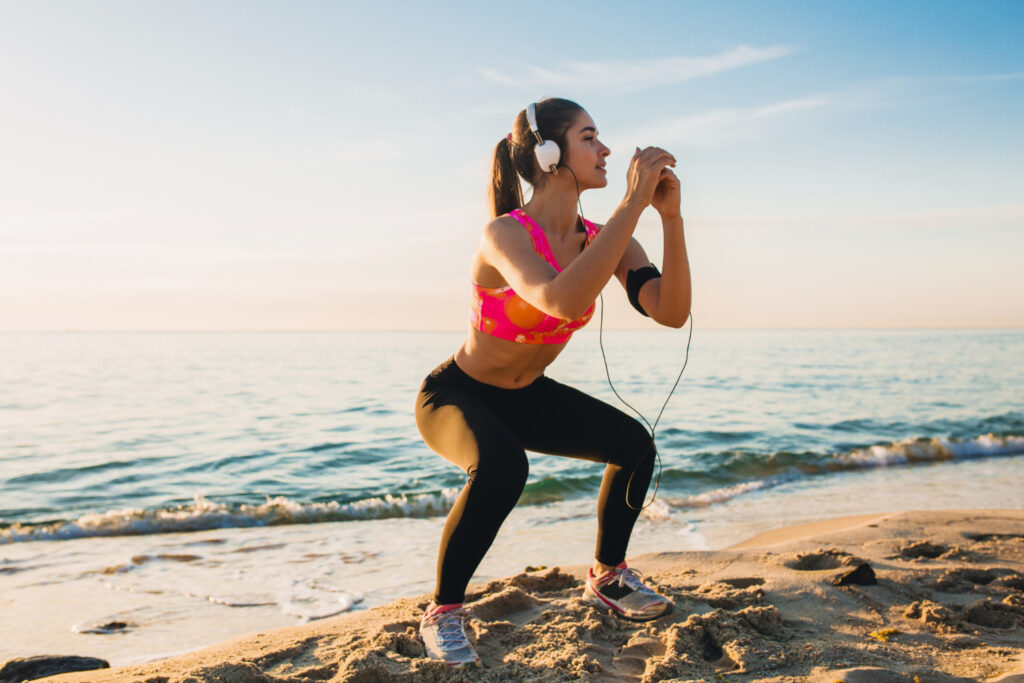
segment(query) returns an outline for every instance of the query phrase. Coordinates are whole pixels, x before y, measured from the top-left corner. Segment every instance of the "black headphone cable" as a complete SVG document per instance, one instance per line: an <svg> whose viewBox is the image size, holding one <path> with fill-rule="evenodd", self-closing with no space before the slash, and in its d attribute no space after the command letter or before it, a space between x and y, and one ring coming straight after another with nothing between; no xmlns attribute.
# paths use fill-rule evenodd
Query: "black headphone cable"
<svg viewBox="0 0 1024 683"><path fill-rule="evenodd" d="M652 505L658 492L663 466L655 441L655 431L671 397L676 389L688 363L688 359L693 330L693 321L692 312L687 316L690 323L684 362L669 393L664 402L653 425L647 420L643 414L625 400L616 390L611 379L606 353L603 344L603 313L604 309L603 292L599 292L599 299L601 304L599 319L599 344L609 386L614 394L621 402L632 410L647 426L651 435L651 445L649 450L653 450L658 462L658 473L655 483L655 488L650 502L638 508L632 506L629 500L629 490L637 469L646 456L637 461L630 475L626 489L626 503L629 509L643 511ZM580 197L581 193L576 175L568 165L560 166L566 168L573 176L577 191L577 201L581 218L584 222L585 246L589 246L590 240L589 232L586 231L586 221L583 211Z"/></svg>

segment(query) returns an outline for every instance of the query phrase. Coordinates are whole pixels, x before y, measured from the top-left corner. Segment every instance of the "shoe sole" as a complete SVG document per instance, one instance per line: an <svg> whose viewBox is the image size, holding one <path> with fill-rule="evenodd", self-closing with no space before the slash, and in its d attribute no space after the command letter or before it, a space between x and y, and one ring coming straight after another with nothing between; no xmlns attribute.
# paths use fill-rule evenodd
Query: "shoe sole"
<svg viewBox="0 0 1024 683"><path fill-rule="evenodd" d="M592 594L584 593L584 601L596 607L604 608L610 611L616 617L629 621L637 623L652 621L660 618L669 614L673 611L674 607L673 602L666 602L666 609L656 615L644 616L632 616L620 611L597 596Z"/></svg>
<svg viewBox="0 0 1024 683"><path fill-rule="evenodd" d="M483 666L482 661L477 655L477 659L460 662L449 662L444 659L443 656L439 657L434 655L428 651L426 644L421 637L419 641L424 648L424 653L427 658L436 661L443 661L451 668L458 668L471 665L479 668Z"/></svg>
<svg viewBox="0 0 1024 683"><path fill-rule="evenodd" d="M482 668L482 661L479 659L465 662L448 662L449 668L453 669L458 668L469 667Z"/></svg>

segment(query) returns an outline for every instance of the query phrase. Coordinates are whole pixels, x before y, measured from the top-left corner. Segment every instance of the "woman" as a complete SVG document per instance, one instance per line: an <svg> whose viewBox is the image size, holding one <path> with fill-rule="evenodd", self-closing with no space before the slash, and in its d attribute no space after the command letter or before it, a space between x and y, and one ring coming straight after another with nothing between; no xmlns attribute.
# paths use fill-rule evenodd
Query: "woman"
<svg viewBox="0 0 1024 683"><path fill-rule="evenodd" d="M611 406L545 376L544 369L555 360L574 332L592 318L596 296L614 274L639 312L666 326L681 327L689 316L691 291L680 206L680 183L669 167L676 159L662 148L637 149L627 172L627 194L604 226L577 218L578 191L607 186L605 163L611 150L600 142L592 117L575 102L554 98L535 103L517 115L512 132L498 143L494 153L491 199L494 218L485 228L472 264L473 295L470 335L456 353L426 377L416 401L416 421L427 446L468 473L468 481L449 513L440 545L434 601L423 615L420 632L429 655L455 665L481 662L465 633L463 603L466 586L526 484L528 465L525 450L607 463L598 500L598 535L594 566L589 570L584 598L626 619L641 621L657 618L671 610L671 602L645 585L637 572L625 564L626 547L652 475L655 455L652 437L638 421ZM661 214L664 233L664 273L659 273L632 235L642 211L651 205ZM529 203L521 202L519 176L534 188Z"/></svg>

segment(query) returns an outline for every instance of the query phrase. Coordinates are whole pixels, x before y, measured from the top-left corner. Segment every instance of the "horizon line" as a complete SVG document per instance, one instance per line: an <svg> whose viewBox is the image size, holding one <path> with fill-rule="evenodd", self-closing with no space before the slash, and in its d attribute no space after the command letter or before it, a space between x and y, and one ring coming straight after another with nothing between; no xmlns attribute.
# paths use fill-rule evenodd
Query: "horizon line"
<svg viewBox="0 0 1024 683"><path fill-rule="evenodd" d="M53 328L45 329L24 329L0 330L0 334L95 333L206 333L277 332L288 333L311 332L321 333L348 332L383 333L387 332L406 333L442 333L447 334L466 331L462 329L342 328L197 328L119 329ZM804 326L782 327L733 327L729 326L703 327L705 331L913 331L917 330L930 331L986 330L991 331L1024 331L1024 324L1003 326L987 325L963 326L959 327L947 326L911 326L815 327ZM663 328L611 328L603 331L610 332L648 332L659 331ZM580 329L577 333L594 333L593 329Z"/></svg>

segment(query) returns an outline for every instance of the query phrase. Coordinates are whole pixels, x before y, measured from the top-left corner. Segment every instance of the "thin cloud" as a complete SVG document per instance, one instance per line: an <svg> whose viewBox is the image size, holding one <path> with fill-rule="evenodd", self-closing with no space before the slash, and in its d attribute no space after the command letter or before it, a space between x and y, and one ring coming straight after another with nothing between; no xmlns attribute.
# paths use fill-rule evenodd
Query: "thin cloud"
<svg viewBox="0 0 1024 683"><path fill-rule="evenodd" d="M806 97L749 107L718 108L680 117L659 120L615 136L615 141L631 141L638 142L656 140L661 144L675 143L693 146L712 146L737 139L754 137L757 122L798 112L827 107L835 103L834 95L819 94Z"/></svg>
<svg viewBox="0 0 1024 683"><path fill-rule="evenodd" d="M811 94L806 96L767 104L712 109L681 116L650 121L615 137L612 145L637 144L643 141L658 140L658 144L674 143L702 147L710 147L742 140L756 139L763 131L763 123L769 119L816 110L848 111L892 108L920 103L934 97L935 93L949 95L947 86L1015 80L1024 75L1019 73L981 74L969 76L946 76L931 78L888 77L854 84L842 89Z"/></svg>
<svg viewBox="0 0 1024 683"><path fill-rule="evenodd" d="M989 74L958 76L952 76L936 79L942 81L947 81L951 83L963 83L968 84L988 82L995 82L1011 80L1018 80L1024 77L1024 72L1014 72L1002 74Z"/></svg>
<svg viewBox="0 0 1024 683"><path fill-rule="evenodd" d="M741 45L721 53L702 57L678 56L644 60L593 62L570 62L555 69L532 66L525 66L514 74L497 69L481 67L477 69L484 78L504 85L526 88L550 87L554 89L586 88L601 91L625 92L690 80L750 65L766 62L793 54L798 49L788 46L774 46L763 48Z"/></svg>
<svg viewBox="0 0 1024 683"><path fill-rule="evenodd" d="M831 95L814 95L808 97L800 98L763 106L755 108L748 113L749 117L753 119L766 118L812 109L828 106L832 101Z"/></svg>
<svg viewBox="0 0 1024 683"><path fill-rule="evenodd" d="M818 110L842 111L885 108L907 104L915 96L911 94L913 84L908 78L887 78L852 85L844 89L815 93L800 97L769 103L746 106L718 108L681 116L651 121L616 137L621 141L631 142L647 140L658 140L660 144L674 143L700 147L709 147L757 138L763 131L767 120Z"/></svg>

